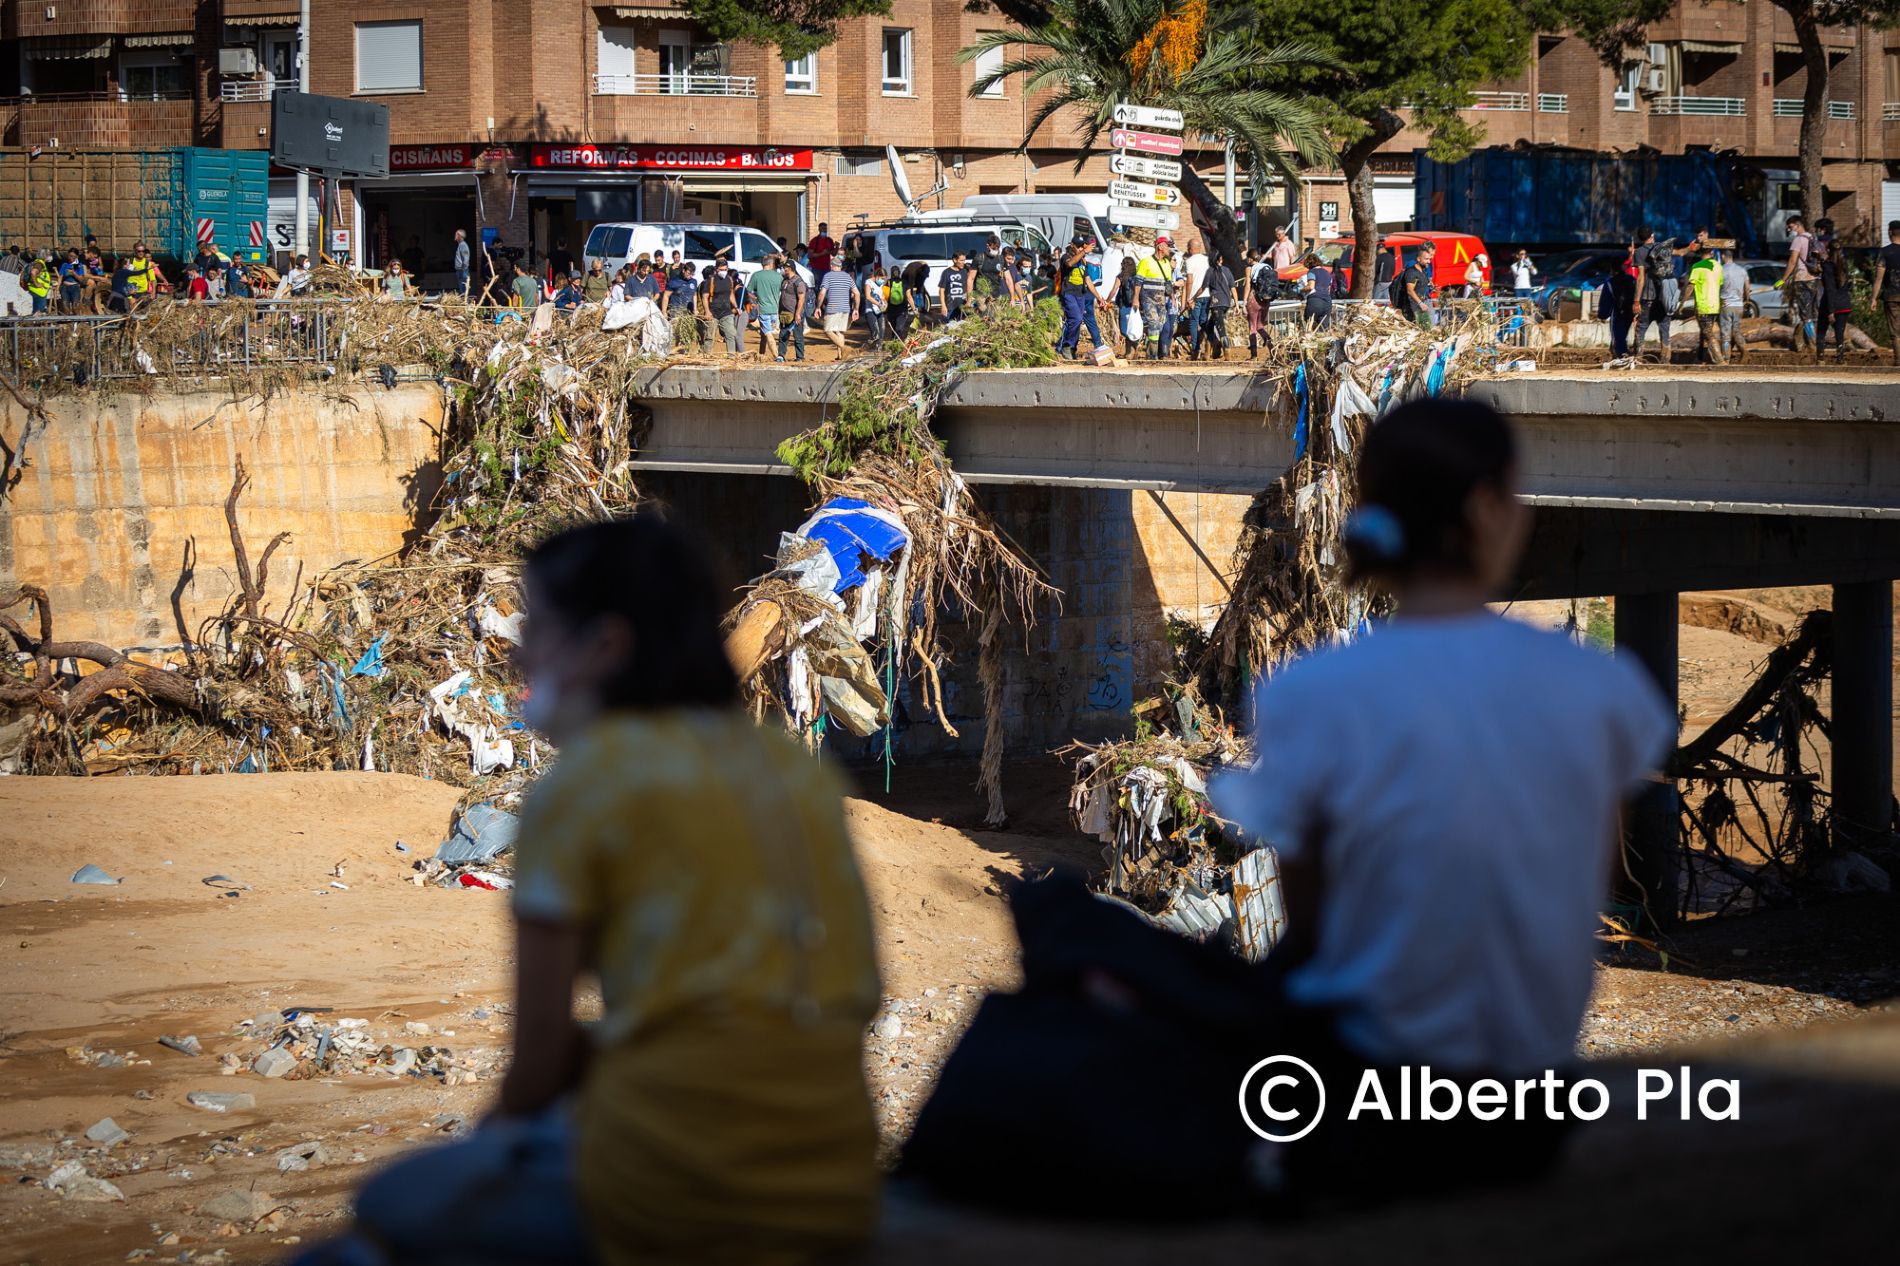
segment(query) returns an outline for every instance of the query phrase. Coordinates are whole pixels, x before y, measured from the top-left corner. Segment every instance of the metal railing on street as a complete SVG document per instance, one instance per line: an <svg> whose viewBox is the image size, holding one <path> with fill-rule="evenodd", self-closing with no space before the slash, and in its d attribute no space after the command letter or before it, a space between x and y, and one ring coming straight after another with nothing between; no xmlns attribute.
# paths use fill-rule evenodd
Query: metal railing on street
<svg viewBox="0 0 1900 1266"><path fill-rule="evenodd" d="M270 363L334 363L343 342L342 304L334 299L290 300L224 300L185 308L185 312L203 314L203 327L195 336L160 350L146 346L138 337L138 328L150 315L47 315L0 318L0 366L14 382L35 382L53 378L96 380L174 374L213 376L245 372ZM169 357L169 363L158 363L157 356Z"/></svg>

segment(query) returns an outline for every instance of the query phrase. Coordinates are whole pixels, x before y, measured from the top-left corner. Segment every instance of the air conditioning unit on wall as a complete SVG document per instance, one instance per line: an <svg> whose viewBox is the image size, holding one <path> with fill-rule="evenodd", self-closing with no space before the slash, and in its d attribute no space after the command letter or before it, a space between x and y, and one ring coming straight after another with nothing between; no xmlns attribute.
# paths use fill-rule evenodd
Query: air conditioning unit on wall
<svg viewBox="0 0 1900 1266"><path fill-rule="evenodd" d="M219 49L219 73L226 76L255 74L259 68L259 61L256 49L251 47L228 47Z"/></svg>
<svg viewBox="0 0 1900 1266"><path fill-rule="evenodd" d="M1643 92L1652 95L1661 95L1665 90L1665 72L1661 66L1651 66L1646 71L1643 82Z"/></svg>

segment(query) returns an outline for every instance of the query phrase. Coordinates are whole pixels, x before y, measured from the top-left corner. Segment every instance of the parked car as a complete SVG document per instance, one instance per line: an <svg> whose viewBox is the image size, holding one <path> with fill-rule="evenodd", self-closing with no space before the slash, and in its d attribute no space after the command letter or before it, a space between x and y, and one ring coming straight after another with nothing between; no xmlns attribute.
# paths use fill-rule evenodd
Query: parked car
<svg viewBox="0 0 1900 1266"><path fill-rule="evenodd" d="M777 242L760 230L734 225L695 223L644 223L611 222L594 225L583 248L583 269L598 259L610 275L643 253L670 264L672 252L676 250L702 275L721 257L744 279L764 266L765 259L779 252ZM813 275L800 264L798 274L810 285Z"/></svg>
<svg viewBox="0 0 1900 1266"><path fill-rule="evenodd" d="M909 221L867 230L888 270L900 272L914 261L923 260L927 266L925 292L935 299L943 270L950 264L955 253L962 251L973 265L993 234L1007 247L1043 253L1051 251L1051 245L1040 231L1016 221L934 219Z"/></svg>
<svg viewBox="0 0 1900 1266"><path fill-rule="evenodd" d="M1451 289L1462 292L1468 267L1474 258L1483 255L1487 261L1483 269L1485 294L1491 293L1494 263L1482 241L1471 234L1443 232L1401 232L1382 236L1380 250L1395 247L1399 252L1401 269L1411 264L1418 247L1429 241L1438 248L1433 265L1433 282L1441 294ZM1355 241L1350 238L1319 239L1313 249L1323 263L1345 273L1346 284L1350 285L1354 263ZM1280 280L1297 282L1307 271L1303 263L1279 270Z"/></svg>
<svg viewBox="0 0 1900 1266"><path fill-rule="evenodd" d="M1629 256L1628 248L1604 248L1584 253L1569 262L1556 264L1545 274L1534 298L1539 313L1546 319L1555 319L1561 302L1569 299L1580 299L1603 286L1614 270L1623 267ZM1596 313L1586 302L1584 316L1593 319Z"/></svg>

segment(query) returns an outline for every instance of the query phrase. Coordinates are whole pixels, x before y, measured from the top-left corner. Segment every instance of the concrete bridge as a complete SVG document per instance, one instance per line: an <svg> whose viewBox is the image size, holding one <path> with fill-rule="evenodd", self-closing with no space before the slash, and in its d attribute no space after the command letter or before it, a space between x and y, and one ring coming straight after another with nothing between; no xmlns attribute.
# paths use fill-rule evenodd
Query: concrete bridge
<svg viewBox="0 0 1900 1266"><path fill-rule="evenodd" d="M1616 596L1617 638L1675 692L1677 591L1826 583L1836 587L1835 790L1843 821L1884 824L1892 790L1891 580L1900 575L1900 375L1639 373L1511 374L1471 389L1516 417L1523 441L1523 482L1540 515L1514 599ZM975 373L952 388L936 422L960 471L985 487L982 500L1065 594L1008 661L1005 716L1019 750L1126 731L1129 707L1169 668L1169 619L1204 625L1225 605L1232 549L1249 500L1292 462L1291 428L1269 419L1274 384L1243 373L1199 367L1165 371L1065 368ZM257 479L244 504L250 532L292 531L272 583L396 549L434 490L443 393L419 383L392 391L362 388L247 403L216 395L60 399L31 431L31 466L0 508L0 579L46 582L59 606L63 636L156 646L219 608L228 592L229 558L220 508L239 452ZM825 367L713 369L681 366L652 369L636 387L656 416L638 479L721 547L735 576L759 572L781 532L803 519L809 493L775 462L776 443L820 421L840 383ZM981 742L981 710L972 673L957 669L945 681L960 740L919 722L901 740L909 755ZM18 409L0 398L5 434L24 433Z"/></svg>
<svg viewBox="0 0 1900 1266"><path fill-rule="evenodd" d="M1524 492L1540 514L1514 599L1615 596L1617 643L1643 659L1673 702L1677 692L1677 594L1685 590L1824 584L1835 586L1834 790L1841 820L1876 828L1887 823L1892 795L1892 580L1900 574L1900 373L1778 372L1760 375L1659 370L1620 375L1594 371L1512 374L1476 383L1468 392L1513 416L1520 430ZM1153 504L1215 576L1247 498L1282 475L1295 458L1291 429L1271 419L1277 382L1210 366L1170 370L1069 368L975 373L950 388L934 422L958 471L973 482L1036 487ZM773 454L779 441L822 420L840 381L820 368L715 370L672 366L652 371L640 385L655 421L641 467L693 474L785 475ZM1173 511L1170 494L1191 494L1194 522Z"/></svg>

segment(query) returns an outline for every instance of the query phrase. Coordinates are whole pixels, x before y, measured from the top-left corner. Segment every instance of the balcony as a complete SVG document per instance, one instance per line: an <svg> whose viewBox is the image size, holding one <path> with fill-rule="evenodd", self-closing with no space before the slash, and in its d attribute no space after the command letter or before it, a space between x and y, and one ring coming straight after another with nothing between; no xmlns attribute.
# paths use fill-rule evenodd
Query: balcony
<svg viewBox="0 0 1900 1266"><path fill-rule="evenodd" d="M1797 98L1777 98L1773 100L1772 112L1774 118L1801 118L1804 113L1804 100ZM1855 103L1851 101L1830 101L1826 102L1826 117L1831 120L1852 121L1857 117Z"/></svg>
<svg viewBox="0 0 1900 1266"><path fill-rule="evenodd" d="M597 74L593 76L593 91L595 96L697 96L755 98L757 94L757 77L695 74Z"/></svg>
<svg viewBox="0 0 1900 1266"><path fill-rule="evenodd" d="M227 103L268 102L277 90L296 91L298 84L296 79L263 77L258 79L223 79L219 88L219 100Z"/></svg>
<svg viewBox="0 0 1900 1266"><path fill-rule="evenodd" d="M1529 93L1516 92L1482 91L1473 93L1473 102L1468 108L1472 110L1524 112L1531 110L1531 97Z"/></svg>
<svg viewBox="0 0 1900 1266"><path fill-rule="evenodd" d="M1653 115L1683 117L1741 117L1746 115L1746 98L1679 96L1659 96L1651 99L1649 112Z"/></svg>
<svg viewBox="0 0 1900 1266"><path fill-rule="evenodd" d="M1568 94L1539 93L1536 99L1536 108L1539 113L1568 114Z"/></svg>
<svg viewBox="0 0 1900 1266"><path fill-rule="evenodd" d="M21 146L43 145L57 138L62 149L99 148L145 148L193 144L194 103L188 93L136 96L116 91L92 94L44 94L15 98L0 104L0 112L6 119L4 143Z"/></svg>
<svg viewBox="0 0 1900 1266"><path fill-rule="evenodd" d="M1900 122L1900 102L1885 102L1881 116L1883 122Z"/></svg>

